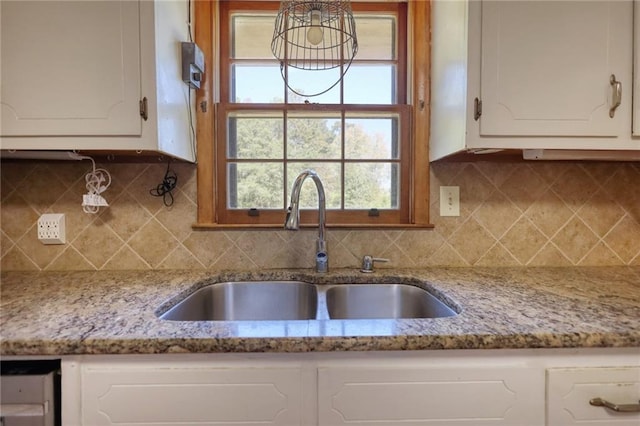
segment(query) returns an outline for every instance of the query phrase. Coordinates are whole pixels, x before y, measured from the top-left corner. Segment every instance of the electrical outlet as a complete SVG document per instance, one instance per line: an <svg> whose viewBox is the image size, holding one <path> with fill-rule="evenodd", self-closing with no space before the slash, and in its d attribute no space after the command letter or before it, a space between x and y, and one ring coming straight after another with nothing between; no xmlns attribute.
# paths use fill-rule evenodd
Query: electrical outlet
<svg viewBox="0 0 640 426"><path fill-rule="evenodd" d="M37 225L38 239L44 244L66 244L65 231L65 214L44 214L39 217Z"/></svg>
<svg viewBox="0 0 640 426"><path fill-rule="evenodd" d="M440 216L460 216L459 188L458 186L440 186Z"/></svg>

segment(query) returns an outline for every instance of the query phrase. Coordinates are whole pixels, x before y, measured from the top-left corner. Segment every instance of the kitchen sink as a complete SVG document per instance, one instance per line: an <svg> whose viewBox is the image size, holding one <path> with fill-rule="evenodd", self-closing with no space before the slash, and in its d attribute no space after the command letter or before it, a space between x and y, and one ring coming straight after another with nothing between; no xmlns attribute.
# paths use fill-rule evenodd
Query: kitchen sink
<svg viewBox="0 0 640 426"><path fill-rule="evenodd" d="M413 318L434 318L456 316L456 312L426 290L409 284L380 284L376 283L316 285L300 281L238 281L212 284L202 288L187 296L167 311L159 315L160 319L178 321L254 321L352 319L390 319Z"/></svg>
<svg viewBox="0 0 640 426"><path fill-rule="evenodd" d="M458 314L427 291L421 288L405 284L355 284L351 285L338 285L330 287L326 292L326 302L329 319L376 319L399 318L434 318L454 316Z"/></svg>
<svg viewBox="0 0 640 426"><path fill-rule="evenodd" d="M316 318L318 297L315 285L298 281L266 281L262 282L226 282L213 284L202 288L190 295L159 317L162 319L180 321L195 321L218 320L222 321L243 320L304 320Z"/></svg>

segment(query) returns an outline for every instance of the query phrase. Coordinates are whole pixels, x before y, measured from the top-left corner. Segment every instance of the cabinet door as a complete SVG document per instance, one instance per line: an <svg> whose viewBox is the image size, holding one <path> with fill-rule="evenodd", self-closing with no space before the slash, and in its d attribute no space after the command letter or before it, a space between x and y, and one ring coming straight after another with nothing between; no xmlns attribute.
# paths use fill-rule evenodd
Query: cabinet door
<svg viewBox="0 0 640 426"><path fill-rule="evenodd" d="M318 402L319 424L330 426L351 424L385 426L396 426L400 424L407 426L445 424L449 426L462 425L511 425L515 426L540 425L544 424L544 377L531 369L519 368L353 368L320 368L318 378Z"/></svg>
<svg viewBox="0 0 640 426"><path fill-rule="evenodd" d="M142 126L139 112L140 90L140 56L139 5L137 1L22 1L4 0L0 2L1 60L1 136L51 136L140 135Z"/></svg>
<svg viewBox="0 0 640 426"><path fill-rule="evenodd" d="M219 424L248 425L299 425L302 421L302 384L300 368L228 368L186 367L175 364L126 367L114 367L94 365L83 367L81 389L82 424L95 426L106 425L207 425Z"/></svg>
<svg viewBox="0 0 640 426"><path fill-rule="evenodd" d="M480 119L480 135L485 136L608 136L629 135L629 128L621 129L620 121L627 123L631 112L632 26L633 4L629 1L482 1L481 84L482 115ZM622 85L622 102L611 119L610 111L613 101L611 79L612 74Z"/></svg>
<svg viewBox="0 0 640 426"><path fill-rule="evenodd" d="M594 398L600 398L616 404L640 404L640 367L618 368L585 368L551 369L547 370L547 398L548 426L592 425L623 426L638 426L640 422L640 412L617 413L603 407L590 405L589 401Z"/></svg>

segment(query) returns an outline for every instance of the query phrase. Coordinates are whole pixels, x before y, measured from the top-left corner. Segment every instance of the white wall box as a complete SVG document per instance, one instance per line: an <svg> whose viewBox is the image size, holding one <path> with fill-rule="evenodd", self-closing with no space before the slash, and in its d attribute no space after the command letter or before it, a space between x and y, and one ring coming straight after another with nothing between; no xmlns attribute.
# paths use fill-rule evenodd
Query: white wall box
<svg viewBox="0 0 640 426"><path fill-rule="evenodd" d="M548 369L547 374L547 400L548 426L595 425L620 426L636 426L640 424L640 367L619 367L617 368L582 368ZM615 404L626 404L638 406L639 412L616 412L601 406L592 406L589 401L595 398L599 398Z"/></svg>
<svg viewBox="0 0 640 426"><path fill-rule="evenodd" d="M188 10L186 0L162 1L28 1L4 0L0 2L1 38L1 88L0 95L1 117L1 148L5 150L83 150L154 151L193 161L194 152L189 123L188 87L181 80L180 42L188 40L187 14ZM141 100L146 106L147 119L143 118Z"/></svg>
<svg viewBox="0 0 640 426"><path fill-rule="evenodd" d="M634 50L635 48L634 57L634 77L635 75L633 90L633 135L640 137L640 0L634 0Z"/></svg>
<svg viewBox="0 0 640 426"><path fill-rule="evenodd" d="M432 15L432 104L430 158L436 160L461 151L484 152L499 149L640 150L640 139L632 139L632 90L639 85L633 81L633 4L632 0L610 1L492 1L434 0ZM619 89L621 93L620 105L614 109Z"/></svg>
<svg viewBox="0 0 640 426"><path fill-rule="evenodd" d="M573 392L566 389L568 383L586 383L575 376L563 376L565 371L600 371L600 377L580 375L595 383L593 396L614 396L610 383L620 384L632 381L633 377L609 375L609 371L626 371L637 376L640 366L638 348L596 348L592 349L472 350L275 354L206 354L71 356L62 358L62 422L66 425L161 425L172 424L191 425L214 424L253 425L259 424L336 426L340 425L411 426L441 425L508 426L544 426L549 412L550 425L570 425L560 417ZM640 388L626 387L628 399L640 399Z"/></svg>

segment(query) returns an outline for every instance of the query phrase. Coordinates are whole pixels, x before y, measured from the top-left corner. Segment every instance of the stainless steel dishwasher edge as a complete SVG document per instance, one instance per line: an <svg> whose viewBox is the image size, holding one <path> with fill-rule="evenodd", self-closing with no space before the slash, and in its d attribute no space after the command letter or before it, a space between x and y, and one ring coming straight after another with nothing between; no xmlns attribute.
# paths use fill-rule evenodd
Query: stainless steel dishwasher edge
<svg viewBox="0 0 640 426"><path fill-rule="evenodd" d="M0 381L0 426L61 426L61 420L60 406L61 400L60 360L30 360L26 361L0 361L1 376Z"/></svg>

